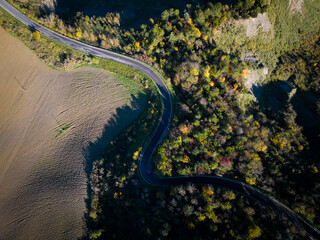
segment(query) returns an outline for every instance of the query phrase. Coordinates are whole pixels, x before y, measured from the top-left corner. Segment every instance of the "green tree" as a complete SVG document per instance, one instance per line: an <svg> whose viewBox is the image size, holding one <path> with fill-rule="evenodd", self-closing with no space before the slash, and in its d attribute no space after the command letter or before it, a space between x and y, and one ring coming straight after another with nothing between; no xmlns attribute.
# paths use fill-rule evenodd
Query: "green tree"
<svg viewBox="0 0 320 240"><path fill-rule="evenodd" d="M170 16L170 13L166 10L164 11L163 11L161 15L161 19L164 21L168 21Z"/></svg>

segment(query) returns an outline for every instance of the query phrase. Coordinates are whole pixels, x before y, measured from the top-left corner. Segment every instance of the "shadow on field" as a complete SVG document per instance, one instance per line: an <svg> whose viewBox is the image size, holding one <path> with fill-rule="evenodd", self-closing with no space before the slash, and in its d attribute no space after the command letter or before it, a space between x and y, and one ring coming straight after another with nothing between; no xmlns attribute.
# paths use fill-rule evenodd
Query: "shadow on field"
<svg viewBox="0 0 320 240"><path fill-rule="evenodd" d="M316 103L318 98L313 92L309 90L305 91L295 88L291 85L286 82L282 81L278 81L276 82L271 82L261 86L253 86L252 90L254 95L258 99L258 103L263 110L268 109L272 111L278 111L284 108L288 103L292 104L294 110L297 114L296 122L304 128L304 129L314 133L315 129L317 129L317 134L320 134L319 130L320 122L319 114L317 116L317 110ZM289 96L293 89L297 90L293 93L291 99Z"/></svg>
<svg viewBox="0 0 320 240"><path fill-rule="evenodd" d="M319 98L315 93L309 90L303 90L296 88L292 85L287 82L281 81L271 82L261 86L253 86L253 93L257 99L262 111L266 114L269 112L277 113L279 111L286 111L289 104L292 105L294 111L296 115L295 122L303 128L303 133L307 138L310 145L310 152L312 151L315 155L318 160L320 157L320 152L318 149L320 145L320 114L316 112L318 111L316 104ZM289 95L292 90L296 90L292 95L290 99Z"/></svg>
<svg viewBox="0 0 320 240"><path fill-rule="evenodd" d="M254 95L257 99L259 104L262 109L267 108L271 109L273 111L277 111L286 105L287 105L288 101L288 95L292 88L290 85L285 82L281 81L277 81L279 82L271 82L264 85L253 86L252 91Z"/></svg>
<svg viewBox="0 0 320 240"><path fill-rule="evenodd" d="M125 107L119 108L116 109L116 113L111 117L105 125L102 135L94 142L90 142L87 148L83 149L83 153L85 158L85 171L87 175L87 192L86 207L87 211L84 215L84 221L86 225L84 230L84 234L81 239L88 239L88 229L90 229L89 210L91 205L92 197L92 192L91 187L89 183L90 175L92 170L93 162L100 159L109 143L123 130L125 130L128 125L137 119L142 112L146 105L146 96L140 93L138 96L131 95L131 100L130 105L126 105Z"/></svg>

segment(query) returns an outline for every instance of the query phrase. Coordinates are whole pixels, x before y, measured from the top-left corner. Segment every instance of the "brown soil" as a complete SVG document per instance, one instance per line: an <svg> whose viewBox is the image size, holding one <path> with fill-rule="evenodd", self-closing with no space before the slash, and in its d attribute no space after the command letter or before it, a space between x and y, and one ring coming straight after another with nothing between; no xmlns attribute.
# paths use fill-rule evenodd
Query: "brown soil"
<svg viewBox="0 0 320 240"><path fill-rule="evenodd" d="M271 32L271 35L273 31L272 26L270 22L268 17L268 13L263 13L262 15L260 12L256 18L251 18L243 20L239 20L238 22L244 26L246 33L247 37L251 38L257 36L259 32L260 28L261 29L263 33L267 33Z"/></svg>
<svg viewBox="0 0 320 240"><path fill-rule="evenodd" d="M304 0L289 0L289 2L290 14L299 13L302 15L303 13L303 8Z"/></svg>
<svg viewBox="0 0 320 240"><path fill-rule="evenodd" d="M85 171L86 153L84 149L88 146L89 142L94 142L101 136L110 119L118 114L117 109L129 104L132 98L128 91L108 73L100 70L90 69L83 69L70 72L59 72L51 69L45 65L23 44L0 28L0 181L0 239L75 239L83 235L87 176ZM102 143L94 150L99 151L127 124L137 117L144 105L144 99L139 101L140 106L130 111L114 124L118 127L108 128ZM58 130L68 125L65 131Z"/></svg>

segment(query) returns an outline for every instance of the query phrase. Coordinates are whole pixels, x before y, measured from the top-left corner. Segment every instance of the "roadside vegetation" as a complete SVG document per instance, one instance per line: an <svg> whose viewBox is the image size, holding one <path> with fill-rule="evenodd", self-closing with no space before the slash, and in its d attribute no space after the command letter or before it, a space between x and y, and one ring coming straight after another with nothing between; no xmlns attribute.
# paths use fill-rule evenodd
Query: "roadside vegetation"
<svg viewBox="0 0 320 240"><path fill-rule="evenodd" d="M4 10L0 9L1 13L0 18L0 26L23 42L27 46L45 63L50 67L57 70L63 70L63 71L75 69L83 67L89 67L100 68L113 73L120 78L128 82L128 84L138 84L143 89L147 89L151 91L156 91L156 88L150 79L140 72L124 65L111 61L105 59L97 58L91 55L87 54L50 40L44 36L40 36L38 32L31 29L23 25L13 18Z"/></svg>
<svg viewBox="0 0 320 240"><path fill-rule="evenodd" d="M266 1L239 1L233 6L209 3L195 6L188 4L184 10L170 9L163 12L159 18L150 19L149 25L141 25L140 29L123 30L118 21L120 16L115 13L96 18L79 13L69 22L63 22L53 11L47 14L43 13L39 4L15 2L15 5L38 21L63 34L94 45L128 54L155 67L168 78L168 84L173 88L177 102L169 134L157 150L154 162L154 171L164 176L213 174L235 179L257 187L268 194L276 197L317 227L320 227L319 210L319 156L316 145L319 141L319 135L309 136L301 125L295 102L291 102L294 92L277 110L261 106L258 101L254 101L244 84L248 75L252 71L266 66L270 71L265 77L267 82L287 81L300 91L310 91L317 97L312 111L319 111L319 18L317 12L319 1L306 1L301 15L300 9L291 9L288 0ZM152 129L153 116L160 114L153 104L143 117L117 137L107 148L104 157L94 163L90 179L91 189L91 204L88 210L88 237L93 238L119 238L127 236L176 238L182 232L191 239L196 236L205 239L214 237L228 239L236 237L240 239L269 238L306 238L305 234L296 226L258 205L229 191L216 189L210 186L186 186L158 189L146 186L140 181L136 171L139 158L145 141L139 140L141 136L146 134L145 129ZM253 20L249 17L257 17L264 21L248 36L245 27ZM254 60L246 61L245 55L253 56ZM129 232L122 232L124 224ZM319 115L314 117L319 120Z"/></svg>

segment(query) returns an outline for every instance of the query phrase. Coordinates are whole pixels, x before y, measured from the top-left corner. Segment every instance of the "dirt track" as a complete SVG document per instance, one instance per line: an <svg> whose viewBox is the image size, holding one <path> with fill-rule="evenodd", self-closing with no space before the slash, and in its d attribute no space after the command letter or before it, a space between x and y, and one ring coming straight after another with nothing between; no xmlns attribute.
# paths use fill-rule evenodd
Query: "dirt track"
<svg viewBox="0 0 320 240"><path fill-rule="evenodd" d="M46 66L26 47L19 41L0 29L0 191L0 239L74 239L81 236L83 231L83 215L85 210L86 182L85 164L86 158L84 149L102 135L105 125L109 123L113 115L119 113L115 110L131 103L131 97L127 90L109 74L100 70L88 69L83 69L65 73L55 71ZM118 127L108 128L103 143L108 142L127 124L137 116L144 105L144 98L137 101L140 107L135 110L120 111L122 115L121 120L111 123ZM68 129L59 134L59 129L66 124L70 125ZM98 152L103 148L104 144L99 144L93 151Z"/></svg>

